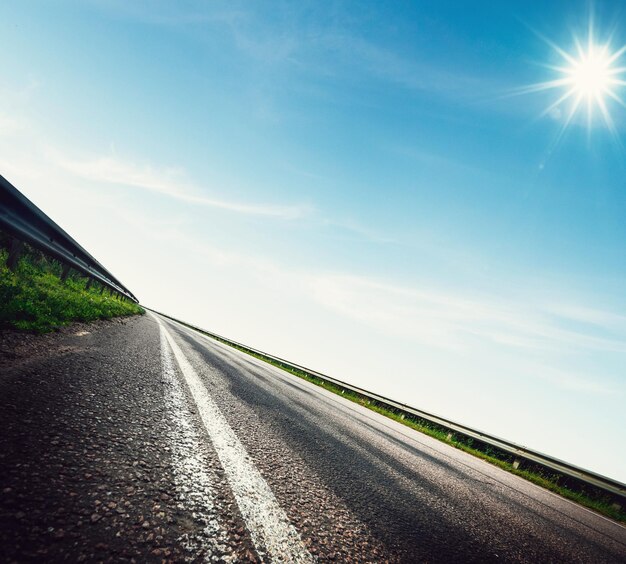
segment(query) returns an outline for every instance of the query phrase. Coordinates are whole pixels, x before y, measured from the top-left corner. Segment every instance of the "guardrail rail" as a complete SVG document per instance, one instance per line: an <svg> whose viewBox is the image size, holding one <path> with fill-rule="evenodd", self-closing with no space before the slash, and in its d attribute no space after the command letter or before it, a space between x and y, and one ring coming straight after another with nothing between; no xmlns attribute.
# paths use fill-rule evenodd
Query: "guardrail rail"
<svg viewBox="0 0 626 564"><path fill-rule="evenodd" d="M25 242L64 264L65 268L63 277L65 277L71 268L96 281L118 294L137 303L137 298L115 277L58 225L28 199L0 174L0 230L14 238L15 243L10 251L9 264L15 261L20 249L20 243Z"/></svg>
<svg viewBox="0 0 626 564"><path fill-rule="evenodd" d="M161 315L210 337L256 356L264 358L288 370L296 370L306 375L332 384L340 388L351 391L386 408L390 408L397 413L411 416L426 421L446 430L451 433L475 440L500 450L511 456L515 467L522 461L526 461L599 489L611 495L621 508L626 500L626 484L579 467L569 463L495 436L469 427L440 416L429 413L374 393L286 360L253 348L159 312L155 311Z"/></svg>

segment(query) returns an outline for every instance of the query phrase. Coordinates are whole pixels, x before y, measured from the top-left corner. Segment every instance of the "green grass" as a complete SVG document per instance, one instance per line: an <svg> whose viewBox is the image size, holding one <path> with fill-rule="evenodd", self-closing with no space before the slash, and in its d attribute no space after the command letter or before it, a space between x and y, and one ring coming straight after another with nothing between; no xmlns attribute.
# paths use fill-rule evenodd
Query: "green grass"
<svg viewBox="0 0 626 564"><path fill-rule="evenodd" d="M538 465L529 464L515 469L513 463L514 459L510 454L470 438L452 434L446 429L423 419L396 410L351 390L288 366L268 357L232 343L211 333L200 331L214 339L334 393L407 426L475 456L557 494L619 522L626 523L626 510L615 507L615 501L610 495L603 491L566 476L546 470ZM182 322L175 320L194 329L196 328ZM622 507L624 500L619 500Z"/></svg>
<svg viewBox="0 0 626 564"><path fill-rule="evenodd" d="M64 282L60 278L62 268L60 264L31 249L27 250L18 262L13 272L6 266L7 252L3 248L0 252L0 328L12 328L42 333L52 331L73 321L89 321L144 313L143 309L137 304L101 292L101 288L95 284L87 290L87 279L72 273Z"/></svg>

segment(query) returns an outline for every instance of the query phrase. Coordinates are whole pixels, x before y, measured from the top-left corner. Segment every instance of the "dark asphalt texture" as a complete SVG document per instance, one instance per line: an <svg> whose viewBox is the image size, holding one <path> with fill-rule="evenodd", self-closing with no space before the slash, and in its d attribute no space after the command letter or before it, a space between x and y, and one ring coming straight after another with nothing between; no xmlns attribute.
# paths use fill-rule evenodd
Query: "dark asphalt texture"
<svg viewBox="0 0 626 564"><path fill-rule="evenodd" d="M149 316L77 326L51 336L21 338L8 334L0 344L0 555L1 561L120 561L238 561L258 558L213 446L201 424L183 381L170 383L163 373L158 324ZM247 451L310 552L321 561L356 562L626 562L626 528L473 457L194 332L161 318ZM187 410L192 426L180 427L181 410ZM192 451L200 479L185 461ZM178 393L185 405L175 402Z"/></svg>
<svg viewBox="0 0 626 564"><path fill-rule="evenodd" d="M193 514L196 507L185 498L174 480L171 429L174 424L163 397L168 393L162 374L158 325L145 317L94 323L64 329L58 334L39 337L3 334L0 391L0 561L149 561L203 559L206 553L189 543L189 537L201 537L206 520ZM215 499L215 515L231 540L221 551L211 554L218 559L244 559L254 551L214 453L208 444L203 447L206 464L220 490L221 499Z"/></svg>

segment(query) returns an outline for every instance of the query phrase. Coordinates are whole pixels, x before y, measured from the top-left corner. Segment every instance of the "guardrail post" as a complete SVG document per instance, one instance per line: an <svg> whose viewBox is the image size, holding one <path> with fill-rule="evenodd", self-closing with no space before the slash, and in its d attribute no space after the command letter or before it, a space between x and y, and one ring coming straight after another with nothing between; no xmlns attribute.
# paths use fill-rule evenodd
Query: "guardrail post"
<svg viewBox="0 0 626 564"><path fill-rule="evenodd" d="M446 437L447 440L450 441L451 441L453 437L453 433L452 432L448 432L447 436Z"/></svg>
<svg viewBox="0 0 626 564"><path fill-rule="evenodd" d="M93 278L89 277L86 286L86 290L89 290L93 282Z"/></svg>
<svg viewBox="0 0 626 564"><path fill-rule="evenodd" d="M66 264L65 266L64 264L63 270L61 276L61 281L64 282L67 278L69 274L71 269L70 265Z"/></svg>
<svg viewBox="0 0 626 564"><path fill-rule="evenodd" d="M7 266L10 270L14 270L17 264L20 255L23 248L23 242L17 239L12 239L11 246L9 253L8 258L6 262Z"/></svg>
<svg viewBox="0 0 626 564"><path fill-rule="evenodd" d="M513 462L513 468L518 470L521 464L521 460L519 458L515 458Z"/></svg>

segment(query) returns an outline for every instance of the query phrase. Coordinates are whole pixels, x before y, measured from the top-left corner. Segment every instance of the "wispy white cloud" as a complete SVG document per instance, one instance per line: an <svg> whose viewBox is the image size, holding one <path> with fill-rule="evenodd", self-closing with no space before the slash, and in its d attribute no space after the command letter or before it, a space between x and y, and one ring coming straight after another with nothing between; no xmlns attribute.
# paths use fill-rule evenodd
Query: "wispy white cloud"
<svg viewBox="0 0 626 564"><path fill-rule="evenodd" d="M622 395L621 390L615 386L604 382L595 375L582 373L578 371L564 371L550 366L545 363L537 363L527 368L529 377L546 382L562 390L583 394L592 394L599 396Z"/></svg>
<svg viewBox="0 0 626 564"><path fill-rule="evenodd" d="M339 274L309 275L307 282L313 295L321 304L342 314L374 326L382 333L401 335L426 345L440 348L463 349L481 342L517 348L534 349L539 351L592 350L626 352L626 331L612 337L601 336L590 330L573 330L552 315L548 308L502 300L468 297L457 291L442 291L420 290L392 285L361 277ZM603 314L596 311L596 318L601 319Z"/></svg>
<svg viewBox="0 0 626 564"><path fill-rule="evenodd" d="M158 168L148 164L141 165L118 158L113 147L112 155L95 157L86 159L71 159L57 151L48 151L48 160L58 167L75 176L93 181L148 190L191 204L217 208L236 213L273 217L288 220L307 218L310 223L321 227L326 226L338 233L349 233L362 240L383 244L396 243L395 238L364 225L353 219L337 219L326 216L309 204L293 205L274 205L236 202L204 196L198 186L189 181L183 169L174 167ZM3 122L0 115L0 127Z"/></svg>
<svg viewBox="0 0 626 564"><path fill-rule="evenodd" d="M315 37L315 42L321 47L336 54L334 60L365 72L374 77L391 82L408 89L453 94L466 98L475 92L485 92L485 78L465 73L458 69L449 69L431 62L408 57L393 50L372 43L356 34L341 32L325 33Z"/></svg>
<svg viewBox="0 0 626 564"><path fill-rule="evenodd" d="M183 170L174 168L158 168L148 164L141 165L112 156L102 156L80 160L70 159L53 152L49 158L58 166L74 175L93 181L153 191L190 204L211 207L237 213L278 218L291 220L300 218L311 212L310 205L276 205L238 202L204 195L202 190L188 180Z"/></svg>
<svg viewBox="0 0 626 564"><path fill-rule="evenodd" d="M26 123L22 120L18 118L13 115L9 115L0 111L0 137L3 136L15 135L25 129Z"/></svg>
<svg viewBox="0 0 626 564"><path fill-rule="evenodd" d="M107 14L149 24L164 26L201 26L217 22L225 22L245 16L245 12L229 5L226 9L205 3L194 3L163 2L157 1L146 4L139 2L127 2L123 0L90 0L90 4Z"/></svg>
<svg viewBox="0 0 626 564"><path fill-rule="evenodd" d="M327 218L320 221L321 225L326 225L339 231L349 233L355 236L360 240L380 244L390 244L397 243L396 238L386 233L384 233L373 228L366 226L359 222L352 219L337 219Z"/></svg>
<svg viewBox="0 0 626 564"><path fill-rule="evenodd" d="M266 66L278 67L283 64L299 69L305 64L309 75L338 78L363 73L375 79L386 81L411 90L432 92L466 99L501 90L500 82L496 87L495 78L468 72L466 68L445 66L443 61L434 61L414 54L410 56L400 50L373 42L358 32L358 17L353 14L341 14L341 10L332 10L320 21L310 18L310 8L287 4L277 7L271 13L260 11L248 3L234 4L227 9L219 5L203 5L183 8L171 3L151 5L149 9L124 2L96 2L104 11L155 25L172 26L197 24L214 29L222 28L230 34L234 48L249 59ZM196 34L197 39L202 41L201 35Z"/></svg>
<svg viewBox="0 0 626 564"><path fill-rule="evenodd" d="M0 85L0 98L5 106L11 106L24 104L29 102L32 98L40 89L42 85L41 80L37 77L33 75L29 75L24 82L16 83L5 82Z"/></svg>
<svg viewBox="0 0 626 564"><path fill-rule="evenodd" d="M562 318L612 329L618 329L626 333L626 315L591 308L578 305L557 304L549 307L549 311Z"/></svg>

